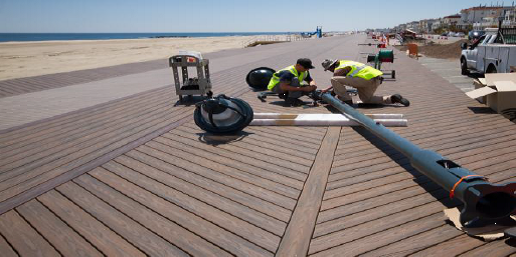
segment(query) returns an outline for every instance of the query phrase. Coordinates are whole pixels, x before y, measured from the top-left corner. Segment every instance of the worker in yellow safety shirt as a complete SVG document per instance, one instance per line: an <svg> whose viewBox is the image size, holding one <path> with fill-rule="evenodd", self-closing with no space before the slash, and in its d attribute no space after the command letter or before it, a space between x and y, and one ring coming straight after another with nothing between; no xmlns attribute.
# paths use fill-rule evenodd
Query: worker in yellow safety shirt
<svg viewBox="0 0 516 257"><path fill-rule="evenodd" d="M295 65L291 65L274 73L268 84L268 90L279 94L289 105L298 106L303 104L303 101L298 99L303 95L307 95L317 89L315 82L310 75L309 70L315 68L312 64L311 60L307 58L299 58Z"/></svg>
<svg viewBox="0 0 516 257"><path fill-rule="evenodd" d="M361 99L363 103L374 104L390 104L399 103L405 106L409 106L410 102L405 98L398 94L383 96L373 95L383 80L382 73L381 71L362 63L348 60L335 60L327 59L323 61L322 65L325 71L333 72L333 76L331 79L331 85L333 86L321 91L326 92L333 88L334 93L338 95L338 98L348 104L352 104L352 99L345 86L349 86L357 89L359 98Z"/></svg>

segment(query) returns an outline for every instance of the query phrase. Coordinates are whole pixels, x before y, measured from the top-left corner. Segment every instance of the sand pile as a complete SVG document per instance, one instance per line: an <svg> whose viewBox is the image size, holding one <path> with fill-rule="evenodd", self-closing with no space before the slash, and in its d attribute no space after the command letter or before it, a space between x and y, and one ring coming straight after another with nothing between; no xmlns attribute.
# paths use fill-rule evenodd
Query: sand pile
<svg viewBox="0 0 516 257"><path fill-rule="evenodd" d="M464 42L469 42L465 39L448 44L434 44L420 45L418 50L420 54L430 57L434 58L447 59L459 59L461 55L461 49L460 45ZM401 51L406 51L408 47L404 46L395 47Z"/></svg>

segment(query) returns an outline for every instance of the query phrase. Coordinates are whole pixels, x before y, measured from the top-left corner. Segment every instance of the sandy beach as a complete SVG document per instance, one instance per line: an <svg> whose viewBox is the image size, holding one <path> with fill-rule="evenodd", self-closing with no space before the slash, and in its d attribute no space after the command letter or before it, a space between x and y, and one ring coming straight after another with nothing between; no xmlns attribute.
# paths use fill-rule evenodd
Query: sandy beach
<svg viewBox="0 0 516 257"><path fill-rule="evenodd" d="M180 50L190 50L205 53L234 48L239 48L256 39L260 39L260 36L232 36L227 37L185 38L128 39L118 40L51 41L29 42L12 42L0 43L0 80L41 75L109 66L121 64L146 61L167 58L175 54Z"/></svg>

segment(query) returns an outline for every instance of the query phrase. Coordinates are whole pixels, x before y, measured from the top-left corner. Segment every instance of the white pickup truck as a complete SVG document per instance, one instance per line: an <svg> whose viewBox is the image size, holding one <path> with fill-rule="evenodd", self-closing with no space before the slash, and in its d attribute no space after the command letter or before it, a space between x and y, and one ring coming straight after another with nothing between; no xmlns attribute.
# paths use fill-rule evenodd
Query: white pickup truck
<svg viewBox="0 0 516 257"><path fill-rule="evenodd" d="M494 28L495 29L487 29L485 34L471 45L464 43L461 45L462 51L460 60L461 64L461 70L463 75L467 75L471 71L477 72L481 74L490 73L506 73L510 72L510 66L516 66L516 44L511 44L497 43L506 41L502 40L496 40L499 35L498 33L498 29Z"/></svg>

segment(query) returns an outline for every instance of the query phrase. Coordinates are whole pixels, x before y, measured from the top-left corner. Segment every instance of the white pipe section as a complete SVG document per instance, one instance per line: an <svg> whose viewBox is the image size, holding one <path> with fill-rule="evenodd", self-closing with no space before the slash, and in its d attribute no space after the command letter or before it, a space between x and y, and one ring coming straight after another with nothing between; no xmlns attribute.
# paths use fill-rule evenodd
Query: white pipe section
<svg viewBox="0 0 516 257"><path fill-rule="evenodd" d="M329 120L339 119L342 117L346 117L342 114L300 114L278 113L254 113L254 119L299 119L297 118L306 119L331 119ZM369 118L376 119L403 119L403 114L366 114Z"/></svg>
<svg viewBox="0 0 516 257"><path fill-rule="evenodd" d="M341 115L344 119L255 119L249 124L252 126L359 126L359 124L354 121L348 119ZM408 126L408 121L405 119L374 119L374 121L383 125L386 127L404 127Z"/></svg>

